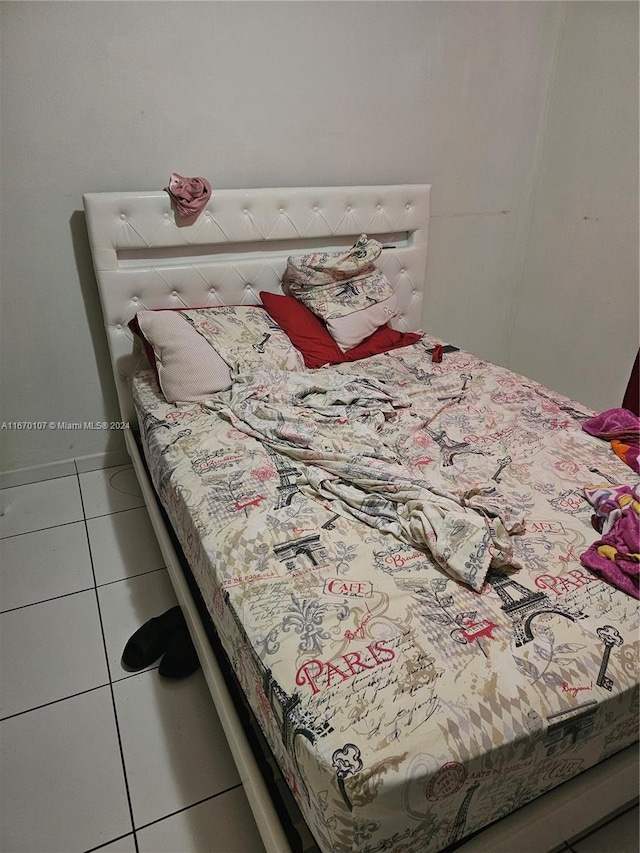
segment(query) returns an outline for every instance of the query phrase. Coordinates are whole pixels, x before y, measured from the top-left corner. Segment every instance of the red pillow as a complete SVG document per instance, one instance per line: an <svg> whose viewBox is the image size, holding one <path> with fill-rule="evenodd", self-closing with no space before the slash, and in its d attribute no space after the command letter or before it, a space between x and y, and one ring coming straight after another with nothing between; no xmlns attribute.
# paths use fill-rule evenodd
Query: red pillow
<svg viewBox="0 0 640 853"><path fill-rule="evenodd" d="M154 372L156 380L159 385L159 377L155 354L153 348L140 328L137 313L130 322L129 320L128 326L134 334L141 339L148 361Z"/></svg>
<svg viewBox="0 0 640 853"><path fill-rule="evenodd" d="M353 361L415 343L421 339L421 335L416 333L403 333L384 325L356 346L345 352L340 349L320 319L313 314L306 306L293 297L262 291L260 297L265 308L274 321L281 327L293 344L302 354L306 367L317 368L327 365Z"/></svg>

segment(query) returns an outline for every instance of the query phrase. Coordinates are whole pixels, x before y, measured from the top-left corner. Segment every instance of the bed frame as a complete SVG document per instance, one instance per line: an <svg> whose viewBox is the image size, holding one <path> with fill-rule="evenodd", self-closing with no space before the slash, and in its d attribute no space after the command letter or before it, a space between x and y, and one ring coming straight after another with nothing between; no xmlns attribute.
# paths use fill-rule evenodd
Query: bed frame
<svg viewBox="0 0 640 853"><path fill-rule="evenodd" d="M377 265L384 271L398 296L399 314L393 324L403 331L421 328L427 257L430 185L397 185L393 186L215 190L208 205L193 224L180 226L166 192L89 193L84 196L88 232L123 422L136 423L129 378L146 359L127 325L138 310L259 304L259 290L278 291L288 255L313 249L349 247L362 232L381 241L384 248ZM514 850L547 852L637 799L638 751L637 744L576 777L455 847L463 853L510 853ZM181 556L164 518L133 431L125 430L126 443L168 571L196 647L208 685L266 849L270 853L287 853L291 849L221 670L181 564Z"/></svg>

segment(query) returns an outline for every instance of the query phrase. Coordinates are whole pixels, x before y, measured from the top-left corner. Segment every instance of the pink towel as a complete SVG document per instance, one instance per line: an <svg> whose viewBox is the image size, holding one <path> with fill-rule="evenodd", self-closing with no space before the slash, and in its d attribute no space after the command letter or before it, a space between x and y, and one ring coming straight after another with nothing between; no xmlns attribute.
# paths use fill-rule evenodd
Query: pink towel
<svg viewBox="0 0 640 853"><path fill-rule="evenodd" d="M168 192L174 203L179 217L184 220L196 217L207 204L211 196L211 187L208 181L203 177L185 178L174 172L170 179L169 186L163 189Z"/></svg>

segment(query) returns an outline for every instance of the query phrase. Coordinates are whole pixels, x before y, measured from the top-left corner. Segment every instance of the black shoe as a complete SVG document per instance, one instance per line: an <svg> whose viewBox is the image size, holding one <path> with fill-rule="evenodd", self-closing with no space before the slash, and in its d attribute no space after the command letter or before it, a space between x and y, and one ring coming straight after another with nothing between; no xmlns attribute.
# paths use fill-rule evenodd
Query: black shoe
<svg viewBox="0 0 640 853"><path fill-rule="evenodd" d="M186 623L180 607L177 605L159 616L151 619L138 629L127 642L122 657L122 662L127 668L136 670L145 668L158 659L167 649L172 639L179 630L186 629Z"/></svg>
<svg viewBox="0 0 640 853"><path fill-rule="evenodd" d="M190 675L201 666L193 643L186 627L176 632L171 640L159 666L159 674L164 677L174 679L184 678Z"/></svg>

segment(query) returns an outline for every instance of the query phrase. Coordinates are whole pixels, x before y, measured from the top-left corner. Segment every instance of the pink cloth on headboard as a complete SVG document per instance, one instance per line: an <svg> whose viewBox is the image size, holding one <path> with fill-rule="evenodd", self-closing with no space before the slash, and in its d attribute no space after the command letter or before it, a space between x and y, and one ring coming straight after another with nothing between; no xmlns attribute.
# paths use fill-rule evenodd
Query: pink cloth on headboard
<svg viewBox="0 0 640 853"><path fill-rule="evenodd" d="M211 196L211 185L204 177L187 178L173 172L170 179L169 186L164 188L174 202L177 213L181 219L189 219L197 216L207 204Z"/></svg>

